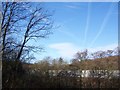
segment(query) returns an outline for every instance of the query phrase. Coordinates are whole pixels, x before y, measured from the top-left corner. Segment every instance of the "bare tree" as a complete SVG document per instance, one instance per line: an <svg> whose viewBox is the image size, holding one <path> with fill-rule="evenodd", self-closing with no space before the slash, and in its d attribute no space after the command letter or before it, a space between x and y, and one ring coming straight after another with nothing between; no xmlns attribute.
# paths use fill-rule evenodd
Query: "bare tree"
<svg viewBox="0 0 120 90"><path fill-rule="evenodd" d="M82 62L81 61L89 59L88 58L88 50L87 49L81 52L77 52L75 55L75 59L73 59L73 62L75 65L79 70L80 76L79 80L80 88L82 88L82 67L81 69L82 65Z"/></svg>
<svg viewBox="0 0 120 90"><path fill-rule="evenodd" d="M82 60L86 60L88 57L88 50L87 49L82 52L78 52L75 54L75 58L81 61Z"/></svg>
<svg viewBox="0 0 120 90"><path fill-rule="evenodd" d="M117 46L113 51L114 55L119 56L120 56L120 46Z"/></svg>
<svg viewBox="0 0 120 90"><path fill-rule="evenodd" d="M48 13L49 12L42 7L38 5L40 4L34 3L33 2L34 6L32 6L32 3L9 2L5 2L3 3L2 4L2 15L3 17L1 25L2 25L2 35L3 39L2 41L3 49L2 47L3 53L3 57L4 55L4 51L6 47L7 49L7 44L11 43L11 45L15 47L12 48L14 49L18 48L18 54L16 58L16 60L20 60L22 53L25 48L26 52L27 50L31 51L30 50L35 52L36 50L36 48L40 50L41 50L41 48L33 45L34 46L31 46L27 45L28 41L38 38L44 38L50 34L51 33L50 29L52 28L52 24L51 17L52 15ZM9 38L10 38L14 39L8 42ZM14 38L13 36L14 34Z"/></svg>
<svg viewBox="0 0 120 90"><path fill-rule="evenodd" d="M8 70L7 67L8 68L14 71L10 71L9 69L10 74L9 72L8 77L7 79L5 76L4 80L5 82L9 82L11 83L4 83L4 86L8 87L8 84L11 84L10 87L13 87L13 83L8 79L10 78L14 80L15 79L14 77L18 74L14 74L19 72L20 62L23 60L30 59L34 59L34 57L31 57L31 53L34 52L43 50L42 49L42 47L39 47L34 44L33 45L29 45L28 41L34 40L42 38L46 38L50 33L51 35L51 30L53 23L51 19L52 13L51 14L46 10L42 7L40 3L36 3L20 2L2 2L2 8L1 12L2 14L1 27L1 31L2 43L1 41L2 47L2 60L5 61L9 61L13 60L15 61L14 65L10 64L4 64L4 66L6 65L6 69L5 66L3 71L5 71L4 75L6 75L7 77L5 69L7 70ZM13 75L12 78L11 77L10 75Z"/></svg>
<svg viewBox="0 0 120 90"><path fill-rule="evenodd" d="M104 58L106 56L106 52L104 51L98 51L91 54L92 55L94 59L99 58Z"/></svg>
<svg viewBox="0 0 120 90"><path fill-rule="evenodd" d="M113 52L113 50L107 50L106 54L108 55L106 56L112 56Z"/></svg>

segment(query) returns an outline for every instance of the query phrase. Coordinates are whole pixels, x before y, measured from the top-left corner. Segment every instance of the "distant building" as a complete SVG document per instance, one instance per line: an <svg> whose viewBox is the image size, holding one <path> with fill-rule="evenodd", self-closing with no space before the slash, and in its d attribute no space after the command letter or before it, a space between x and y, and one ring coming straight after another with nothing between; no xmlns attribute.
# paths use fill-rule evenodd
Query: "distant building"
<svg viewBox="0 0 120 90"><path fill-rule="evenodd" d="M81 70L83 71L79 70L48 70L49 76L51 76L52 78L52 76L67 77L91 77L106 78L115 77L119 77L119 70L108 70L110 71L106 70ZM39 68L38 70L36 69L34 70L32 70L31 73L39 72ZM41 72L44 73L46 72Z"/></svg>
<svg viewBox="0 0 120 90"><path fill-rule="evenodd" d="M97 77L101 78L114 77L119 77L119 70L108 70L110 71L106 70L81 70L83 71L78 70L72 71L74 70L57 70L59 71L54 70L50 70L49 73L51 76L55 76L66 77L81 77L79 76L84 77Z"/></svg>

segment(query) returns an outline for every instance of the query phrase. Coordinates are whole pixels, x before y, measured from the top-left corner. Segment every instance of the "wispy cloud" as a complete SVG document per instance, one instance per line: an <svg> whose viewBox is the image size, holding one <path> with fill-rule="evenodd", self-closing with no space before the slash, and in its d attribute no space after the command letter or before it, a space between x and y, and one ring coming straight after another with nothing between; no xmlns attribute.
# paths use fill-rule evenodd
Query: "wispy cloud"
<svg viewBox="0 0 120 90"><path fill-rule="evenodd" d="M83 5L71 4L67 5L65 5L66 8L75 9L80 9L84 10L85 8Z"/></svg>
<svg viewBox="0 0 120 90"><path fill-rule="evenodd" d="M103 46L101 46L93 48L88 48L89 52L93 52L100 51L112 50L116 48L118 45L119 44L115 44L114 42L114 44Z"/></svg>
<svg viewBox="0 0 120 90"><path fill-rule="evenodd" d="M66 35L66 37L70 37L75 39L76 42L78 38L76 36L73 32L70 32L71 29L67 26L68 22L72 22L73 19L68 19L70 20L64 21L62 22L57 24L59 27L60 25L59 29L56 30L62 34Z"/></svg>
<svg viewBox="0 0 120 90"><path fill-rule="evenodd" d="M90 19L91 7L91 3L89 3L88 6L87 19L85 28L85 32L83 46L85 44L86 40L89 27Z"/></svg>
<svg viewBox="0 0 120 90"><path fill-rule="evenodd" d="M69 32L70 31L60 30L58 31L68 36L75 38L75 35L74 34Z"/></svg>
<svg viewBox="0 0 120 90"><path fill-rule="evenodd" d="M67 8L76 9L80 7L73 5L66 5Z"/></svg>
<svg viewBox="0 0 120 90"><path fill-rule="evenodd" d="M60 43L50 44L48 47L57 51L54 53L59 53L60 56L67 58L72 59L77 51L81 51L85 50L85 48L81 48L74 44L72 43L67 42L63 43ZM115 49L118 45L119 44L110 44L112 45L101 46L93 48L87 48L89 52L90 53L91 53L102 50L102 51L111 50Z"/></svg>
<svg viewBox="0 0 120 90"><path fill-rule="evenodd" d="M91 43L90 47L94 46L93 45L101 34L102 33L107 22L111 13L112 13L113 5L113 3L110 7L110 8L105 17L103 21L99 30L97 34Z"/></svg>
<svg viewBox="0 0 120 90"><path fill-rule="evenodd" d="M78 47L71 43L55 43L57 44L53 44L49 45L50 48L55 49L56 49L56 50L60 55L61 56L71 58L75 55L74 54L80 49Z"/></svg>

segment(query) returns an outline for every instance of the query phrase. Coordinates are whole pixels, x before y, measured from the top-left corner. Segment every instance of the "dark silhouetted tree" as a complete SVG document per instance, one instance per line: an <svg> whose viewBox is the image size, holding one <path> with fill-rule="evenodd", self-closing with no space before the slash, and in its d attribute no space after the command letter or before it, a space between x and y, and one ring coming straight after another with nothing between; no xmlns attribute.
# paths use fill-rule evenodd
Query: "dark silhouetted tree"
<svg viewBox="0 0 120 90"><path fill-rule="evenodd" d="M13 74L8 74L11 75L11 81L6 77L4 76L7 76L7 72L3 73L4 78L3 82L3 86L8 87L17 87L13 84L16 82L10 82L13 81L15 81L15 77L19 71L19 67L23 67L20 65L21 61L26 61L24 60L30 59L28 60L34 59L32 52L42 51L42 47L37 46L34 44L30 45L28 42L30 41L35 42L32 40L37 40L42 38L46 38L50 33L51 35L51 30L53 23L51 19L52 13L51 14L41 6L41 3L37 3L19 2L2 2L2 7L1 11L2 15L1 24L1 32L2 42L1 40L2 48L2 59L4 62L8 62L10 63L4 64L3 63L3 68L6 64L8 66L6 66L3 71L8 68L14 71L8 71ZM14 61L14 65L10 64L11 61Z"/></svg>

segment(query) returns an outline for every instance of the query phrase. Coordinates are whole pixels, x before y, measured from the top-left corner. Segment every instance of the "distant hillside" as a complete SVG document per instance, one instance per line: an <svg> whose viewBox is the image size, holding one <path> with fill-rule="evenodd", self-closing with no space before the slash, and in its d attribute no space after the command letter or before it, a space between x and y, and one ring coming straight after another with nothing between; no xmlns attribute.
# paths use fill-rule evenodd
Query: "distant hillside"
<svg viewBox="0 0 120 90"><path fill-rule="evenodd" d="M96 70L101 69L113 70L117 70L119 65L118 66L118 61L120 57L116 56L109 56L111 57L100 58L92 60L86 60L80 61L76 63L67 64L67 63L63 65L62 64L60 68L60 65L56 65L56 66L49 64L51 65L48 64L43 67L42 65L44 64L23 64L24 68L28 68L28 67L32 69L36 69L34 68L38 69L36 68L42 68L40 67L45 68L47 67L49 69L57 69L55 68L60 69L67 69L65 70L70 69L75 69L73 68L87 70L93 70L91 69L95 70L96 68ZM48 65L50 66L47 66Z"/></svg>
<svg viewBox="0 0 120 90"><path fill-rule="evenodd" d="M118 61L120 57L116 56L109 56L111 57L100 58L93 60L84 60L80 62L75 64L70 64L72 65L80 67L82 69L86 69L84 70L88 69L86 70L90 69L88 70L93 69L106 69L110 70L115 69L113 70L118 69Z"/></svg>

